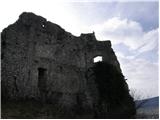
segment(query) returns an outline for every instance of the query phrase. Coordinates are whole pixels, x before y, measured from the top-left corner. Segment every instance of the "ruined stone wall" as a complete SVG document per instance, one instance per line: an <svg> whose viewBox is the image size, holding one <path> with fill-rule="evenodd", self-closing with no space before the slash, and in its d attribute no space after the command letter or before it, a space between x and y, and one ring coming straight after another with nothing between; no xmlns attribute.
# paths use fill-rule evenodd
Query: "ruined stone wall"
<svg viewBox="0 0 160 120"><path fill-rule="evenodd" d="M8 97L13 99L26 98L30 98L39 99L43 97L52 100L61 102L65 104L76 104L77 96L81 95L87 102L83 104L92 104L93 100L97 100L96 99L97 94L96 89L95 81L87 80L85 73L89 67L93 66L93 58L97 56L102 56L103 60L116 66L120 72L120 66L114 53L110 41L102 41L104 42L97 41L93 33L89 34L82 34L78 37L76 37L71 34L67 32L59 26L46 20L46 19L36 15L32 13L23 13L16 22L8 27L2 31L1 40L2 38L2 97ZM39 73L44 74L45 77L40 78ZM45 78L45 80L40 82L40 80ZM43 85L39 84L42 83Z"/></svg>

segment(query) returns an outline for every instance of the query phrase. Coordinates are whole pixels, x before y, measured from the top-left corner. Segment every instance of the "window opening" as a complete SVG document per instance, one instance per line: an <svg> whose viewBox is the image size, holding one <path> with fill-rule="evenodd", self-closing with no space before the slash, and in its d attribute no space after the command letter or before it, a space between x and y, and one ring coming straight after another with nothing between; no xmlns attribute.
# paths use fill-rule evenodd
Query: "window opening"
<svg viewBox="0 0 160 120"><path fill-rule="evenodd" d="M103 57L101 56L96 56L98 57L94 57L93 60L94 63L98 62L102 62L103 61Z"/></svg>
<svg viewBox="0 0 160 120"><path fill-rule="evenodd" d="M43 68L38 68L38 87L40 91L41 94L44 94L46 92L46 88L47 74L47 69Z"/></svg>

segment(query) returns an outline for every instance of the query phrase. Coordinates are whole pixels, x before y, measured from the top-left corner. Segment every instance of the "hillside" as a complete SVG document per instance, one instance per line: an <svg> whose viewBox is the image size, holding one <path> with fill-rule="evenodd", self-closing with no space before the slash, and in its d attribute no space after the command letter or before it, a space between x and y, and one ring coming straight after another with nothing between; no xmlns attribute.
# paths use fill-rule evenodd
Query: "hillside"
<svg viewBox="0 0 160 120"><path fill-rule="evenodd" d="M136 103L137 110L137 114L136 118L159 118L159 97L155 97L151 98L142 100L135 101Z"/></svg>

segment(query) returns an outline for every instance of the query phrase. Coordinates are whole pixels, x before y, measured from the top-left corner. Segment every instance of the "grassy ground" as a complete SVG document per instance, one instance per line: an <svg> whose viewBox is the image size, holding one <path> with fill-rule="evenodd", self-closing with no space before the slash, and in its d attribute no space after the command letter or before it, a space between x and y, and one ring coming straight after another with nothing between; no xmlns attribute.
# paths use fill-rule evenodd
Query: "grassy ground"
<svg viewBox="0 0 160 120"><path fill-rule="evenodd" d="M78 114L83 111L76 111L76 109L78 107L74 107L75 109L71 109L54 104L45 103L41 103L37 101L14 101L10 102L12 101L8 102L2 102L1 105L1 117L4 119L54 119L59 118L63 119L68 118L72 119L73 118L90 118L94 117L88 111L84 112L86 113L86 115L84 115ZM88 112L89 114L88 116L87 114ZM76 112L76 116L75 114Z"/></svg>
<svg viewBox="0 0 160 120"><path fill-rule="evenodd" d="M72 113L70 110L65 110L61 105L61 107L57 105L46 103L41 103L37 101L27 100L29 101L14 101L2 102L1 105L1 117L4 119L54 119L59 118L63 119L68 118L72 119L73 118L82 118L82 117L79 113L79 116L72 114L76 111L74 109ZM137 114L139 115L135 118L148 118L142 114ZM86 114L84 118L91 118L94 116L88 116ZM151 117L150 115L149 118L159 118L157 116ZM89 113L87 110L86 113Z"/></svg>
<svg viewBox="0 0 160 120"><path fill-rule="evenodd" d="M141 108L137 110L137 113L136 118L139 119L158 119L159 117L159 108L158 107L156 108Z"/></svg>
<svg viewBox="0 0 160 120"><path fill-rule="evenodd" d="M32 118L56 118L60 116L57 116L57 112L60 112L60 107L59 109L56 105L50 104L46 104L48 103L43 104L36 101L26 101L28 102L20 101L16 101L12 102L2 102L1 112L1 116L3 119L8 118L12 118L12 119L16 118L17 119L21 118L22 119L29 118L27 119Z"/></svg>

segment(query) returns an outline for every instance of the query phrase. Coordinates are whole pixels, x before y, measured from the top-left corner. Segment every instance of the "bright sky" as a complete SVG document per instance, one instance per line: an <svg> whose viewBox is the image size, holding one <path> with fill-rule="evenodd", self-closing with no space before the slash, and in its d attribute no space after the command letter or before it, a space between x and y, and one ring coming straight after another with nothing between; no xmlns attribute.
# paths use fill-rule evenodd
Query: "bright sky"
<svg viewBox="0 0 160 120"><path fill-rule="evenodd" d="M91 32L95 31L96 38L99 40L111 40L113 49L118 57L123 73L127 80L130 89L133 89L138 92L135 94L141 94L145 97L150 97L158 95L158 31L159 27L158 10L158 0L141 0L142 1L134 0L129 0L130 2L126 0L119 0L122 2L117 2L117 0L112 0L112 2L108 0L90 0L93 2L88 2L89 0L76 0L76 2L73 0L56 0L58 1L50 0L4 0L0 2L0 16L1 14L0 23L0 31L1 31L10 24L15 22L20 14L25 11L28 12L33 12L36 14L44 17L48 20L54 23L58 24L67 31L72 33L74 35L78 36L82 33Z"/></svg>

